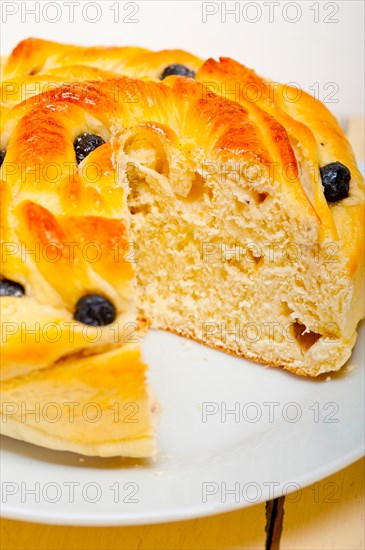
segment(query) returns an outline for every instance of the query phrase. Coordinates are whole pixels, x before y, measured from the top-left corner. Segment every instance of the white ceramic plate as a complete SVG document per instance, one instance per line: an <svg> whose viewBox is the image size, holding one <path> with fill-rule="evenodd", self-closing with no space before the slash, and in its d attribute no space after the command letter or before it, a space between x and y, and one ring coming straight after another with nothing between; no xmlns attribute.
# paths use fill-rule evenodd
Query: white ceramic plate
<svg viewBox="0 0 365 550"><path fill-rule="evenodd" d="M362 325L358 342L349 364L354 367L325 380L309 380L233 357L167 333L151 330L144 344L145 356L150 366L150 380L164 408L157 437L162 452L154 462L119 459L81 459L78 455L50 451L6 438L2 439L1 469L2 512L5 517L36 522L85 525L122 525L164 522L214 514L246 506L291 492L314 482L346 466L363 455L364 447L364 329Z"/></svg>

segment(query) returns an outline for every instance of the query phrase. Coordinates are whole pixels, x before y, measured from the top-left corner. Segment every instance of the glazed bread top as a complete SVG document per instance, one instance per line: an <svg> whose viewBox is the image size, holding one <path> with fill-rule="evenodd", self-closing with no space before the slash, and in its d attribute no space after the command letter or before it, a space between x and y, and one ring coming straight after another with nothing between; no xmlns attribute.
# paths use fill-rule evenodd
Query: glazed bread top
<svg viewBox="0 0 365 550"><path fill-rule="evenodd" d="M274 170L275 174L286 185L288 196L294 194L302 201L302 207L308 208L308 199L320 221L319 242L339 242L342 254L346 257L349 273L353 275L362 266L364 251L364 186L351 147L335 118L322 103L303 91L262 79L253 71L230 59L222 58L218 61L210 59L205 62L190 54L180 50L168 50L153 52L142 48L126 47L83 47L64 45L32 38L19 43L4 64L2 92L4 120L8 108L30 95L58 86L69 81L103 80L112 76L112 72L144 79L161 79L164 69L171 64L181 64L197 75L196 80L201 82L200 95L200 109L213 92L220 97L234 100L244 107L249 124L245 129L246 141L242 150L257 156ZM340 162L351 171L351 179L349 197L329 204L324 196L320 168L334 162ZM222 113L221 122L224 128L232 124L223 146L233 151L238 131L235 127L235 115L229 117L226 108ZM158 109L167 110L162 101L154 111L149 113L151 122L159 119ZM6 148L6 142L10 137L9 124L1 148ZM195 120L198 139L204 138L198 124ZM208 110L212 113L216 105L210 100ZM239 129L241 143L243 138L243 127ZM169 117L165 122L168 127L173 119Z"/></svg>
<svg viewBox="0 0 365 550"><path fill-rule="evenodd" d="M166 65L177 63L185 65L195 72L202 63L201 59L182 50L165 50L154 52L147 49L136 47L82 47L57 43L33 38L29 38L19 43L8 58L3 60L3 79L33 75L46 72L51 69L68 65L84 65L132 77L145 78L159 78Z"/></svg>

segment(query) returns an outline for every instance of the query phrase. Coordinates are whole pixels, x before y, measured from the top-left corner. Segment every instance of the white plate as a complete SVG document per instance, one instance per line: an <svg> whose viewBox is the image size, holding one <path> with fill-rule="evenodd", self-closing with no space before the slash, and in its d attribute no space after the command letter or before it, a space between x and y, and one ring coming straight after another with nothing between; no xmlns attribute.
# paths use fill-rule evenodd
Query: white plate
<svg viewBox="0 0 365 550"><path fill-rule="evenodd" d="M154 462L119 459L81 459L75 454L53 452L6 438L2 439L1 471L2 487L2 514L8 518L56 524L99 525L124 525L153 523L185 519L218 513L249 505L288 493L312 483L344 467L363 456L364 447L364 359L363 355L364 329L362 325L358 342L350 362L354 370L331 376L330 380L311 380L297 377L279 369L271 369L209 349L196 343L192 344L174 335L156 331L150 332L144 344L145 356L150 366L150 380L164 408L157 438L162 452ZM238 418L227 411L236 409L240 413Z"/></svg>

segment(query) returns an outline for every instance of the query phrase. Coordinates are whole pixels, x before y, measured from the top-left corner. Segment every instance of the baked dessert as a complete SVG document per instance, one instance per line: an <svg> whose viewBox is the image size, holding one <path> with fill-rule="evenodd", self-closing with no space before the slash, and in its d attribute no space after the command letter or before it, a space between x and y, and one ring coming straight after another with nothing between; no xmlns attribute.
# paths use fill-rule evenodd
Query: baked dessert
<svg viewBox="0 0 365 550"><path fill-rule="evenodd" d="M98 81L60 85L4 111L1 147L4 159L2 169L3 241L17 245L57 244L62 252L71 238L82 244L96 243L105 254L92 265L80 254L72 260L62 255L62 262L22 260L20 247L15 246L3 267L1 288L13 288L2 297L3 321L53 323L53 329L65 322L76 322L76 341L24 343L20 333L9 334L3 349L2 398L8 402L29 404L41 394L58 402L66 390L85 404L99 394L102 410L110 410L111 400L137 404L143 418L137 425L111 424L109 415L99 432L77 422L71 429L66 422L55 437L51 427L21 423L15 414L8 416L3 433L52 447L103 455L149 456L153 451L152 434L156 407L145 386L145 372L138 346L115 338L110 326L121 328L136 321L135 300L139 316L153 327L169 330L233 354L309 376L339 369L350 356L359 320L363 317L363 183L349 145L335 119L324 106L303 92L296 102L285 101L280 86L273 99L271 86L250 70L230 59L201 61L182 52L154 52L126 49L92 49L51 45L34 48L34 40L18 46L4 66L4 78L11 79L38 70L59 73L82 75L81 63L88 64L84 71L134 71L145 80L97 75ZM137 263L115 262L115 246L125 254L126 243L133 243ZM100 332L100 339L85 343L83 328L97 321L100 303L105 315L92 329ZM52 164L62 167L50 184L49 176L36 174L35 166L45 167ZM240 83L234 102L223 97L222 91ZM25 166L26 179L11 171L20 156ZM255 88L259 95L254 102L246 90ZM73 167L71 179L65 165Z"/></svg>

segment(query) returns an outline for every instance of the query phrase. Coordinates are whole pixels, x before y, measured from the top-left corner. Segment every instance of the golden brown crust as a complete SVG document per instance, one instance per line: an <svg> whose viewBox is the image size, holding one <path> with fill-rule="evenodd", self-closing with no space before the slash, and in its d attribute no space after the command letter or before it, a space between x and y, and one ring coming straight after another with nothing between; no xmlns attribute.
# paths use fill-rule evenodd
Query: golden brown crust
<svg viewBox="0 0 365 550"><path fill-rule="evenodd" d="M222 58L218 61L211 59L203 64L196 77L207 86L211 83L219 85L218 91L224 93L224 89L233 90L236 82L240 84L236 100L251 110L255 110L257 106L274 117L278 125L285 128L291 138L299 144L312 184L312 203L321 222L323 240L327 239L336 240L339 236L343 252L348 258L348 267L352 276L362 265L364 254L364 225L363 221L364 201L364 188L363 179L359 171L350 145L335 118L322 103L303 91L299 91L261 78L253 71L228 58ZM320 167L335 161L343 162L351 171L351 185L349 198L342 200L340 205L348 214L347 223L343 224L338 212L338 204L328 204L325 199L319 171ZM279 158L283 166L297 166L297 161L288 155L284 146ZM266 135L266 139L271 139L271 147L276 142L283 143L279 136L276 139L274 125ZM288 100L290 95L298 100L294 101Z"/></svg>
<svg viewBox="0 0 365 550"><path fill-rule="evenodd" d="M120 77L119 79L109 80L98 83L88 83L86 95L83 85L78 83L58 88L22 103L13 110L9 124L13 124L14 119L24 116L18 138L11 137L24 152L29 148L28 140L32 138L32 158L29 153L27 159L31 164L42 155L48 159L57 141L59 157L71 156L71 144L64 134L65 118L70 116L80 118L79 108L98 119L110 131L112 122L122 118L125 127L130 127L136 123L145 124L152 120L159 125L171 126L183 141L193 140L194 146L200 146L207 152L213 152L216 156L233 155L238 159L254 160L264 165L273 162L277 159L284 165L289 163L296 167L294 154L285 129L270 116L257 107L253 113L240 104L223 99L214 94L208 94L206 98L202 97L204 87L192 80L179 77L168 77L163 83L145 82ZM294 177L291 186L282 177L282 184L287 186L288 194L301 201L306 209L312 208L298 179ZM133 88L133 102L129 103L124 101L129 86ZM269 134L268 137L256 122L261 122ZM205 124L204 141L200 131L201 124ZM53 114L51 125L48 123L51 110ZM35 133L44 139L33 139ZM191 99L188 103L184 100L187 96ZM9 121L5 120L5 129ZM293 196L292 189L297 190ZM31 112L31 118L26 114Z"/></svg>
<svg viewBox="0 0 365 550"><path fill-rule="evenodd" d="M35 74L59 67L71 65L85 65L132 77L137 76L148 78L159 78L167 64L178 63L186 65L193 70L197 70L201 63L200 59L182 50L164 50L156 53L143 48L133 47L82 47L56 43L33 38L29 38L19 43L12 52L4 66L2 76L4 80L15 77Z"/></svg>

